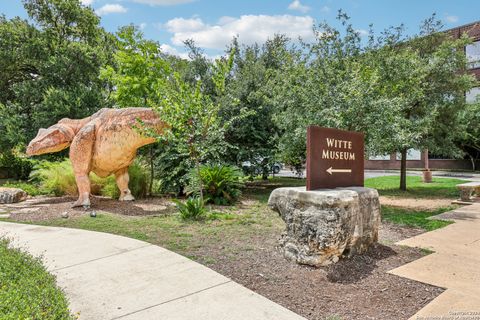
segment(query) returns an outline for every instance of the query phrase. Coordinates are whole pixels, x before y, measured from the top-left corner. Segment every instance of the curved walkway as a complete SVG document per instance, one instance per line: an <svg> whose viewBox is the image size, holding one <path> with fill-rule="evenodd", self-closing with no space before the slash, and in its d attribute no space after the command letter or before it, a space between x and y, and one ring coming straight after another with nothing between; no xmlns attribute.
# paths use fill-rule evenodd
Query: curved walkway
<svg viewBox="0 0 480 320"><path fill-rule="evenodd" d="M208 268L184 257L160 247L144 242L120 236L91 231L0 222L0 235L12 238L14 246L21 247L34 255L43 255L48 270L57 276L57 284L64 289L70 301L71 310L75 313L79 312L79 319L140 319L145 320L152 319L179 320L184 319L207 320L300 320L304 318L238 284Z"/></svg>
<svg viewBox="0 0 480 320"><path fill-rule="evenodd" d="M431 302L410 319L480 319L480 204L472 204L439 215L434 218L455 221L454 224L398 242L397 245L426 248L436 252L390 271L393 274L448 289Z"/></svg>

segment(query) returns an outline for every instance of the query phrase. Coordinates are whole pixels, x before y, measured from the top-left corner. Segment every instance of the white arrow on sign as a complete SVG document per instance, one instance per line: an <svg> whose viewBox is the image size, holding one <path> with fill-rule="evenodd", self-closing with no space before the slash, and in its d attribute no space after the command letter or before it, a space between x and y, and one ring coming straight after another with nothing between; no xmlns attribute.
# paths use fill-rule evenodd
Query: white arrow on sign
<svg viewBox="0 0 480 320"><path fill-rule="evenodd" d="M331 167L326 170L331 176L334 173L350 173L353 171L350 169L334 169Z"/></svg>

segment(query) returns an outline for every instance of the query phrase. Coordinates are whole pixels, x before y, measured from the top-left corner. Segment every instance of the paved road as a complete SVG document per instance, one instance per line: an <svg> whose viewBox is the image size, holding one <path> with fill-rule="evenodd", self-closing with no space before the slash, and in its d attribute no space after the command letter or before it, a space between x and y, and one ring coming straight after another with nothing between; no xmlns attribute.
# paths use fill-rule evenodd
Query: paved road
<svg viewBox="0 0 480 320"><path fill-rule="evenodd" d="M433 177L440 177L457 178L472 181L480 181L480 174L476 173L468 172L458 172L436 171L432 171ZM375 177L386 176L399 175L399 171L389 170L365 170L365 179ZM275 176L288 177L297 177L292 171L288 170L283 170ZM420 176L423 174L419 171L407 171L407 175L414 176ZM305 178L306 173L304 170L303 175Z"/></svg>
<svg viewBox="0 0 480 320"><path fill-rule="evenodd" d="M47 269L57 276L57 282L65 291L70 301L70 307L73 312L80 312L80 320L118 319L141 320L157 319L180 320L306 320L287 309L265 298L200 264L160 247L141 241L109 234L91 231L0 222L0 236L5 235L13 237L15 246L24 248L34 255L43 254Z"/></svg>

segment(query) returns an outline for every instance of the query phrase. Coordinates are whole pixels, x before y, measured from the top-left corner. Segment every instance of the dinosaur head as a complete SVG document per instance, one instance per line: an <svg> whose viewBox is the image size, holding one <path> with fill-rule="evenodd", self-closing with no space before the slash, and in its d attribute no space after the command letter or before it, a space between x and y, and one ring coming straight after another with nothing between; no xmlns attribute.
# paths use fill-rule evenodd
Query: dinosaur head
<svg viewBox="0 0 480 320"><path fill-rule="evenodd" d="M70 128L61 124L57 124L45 129L40 129L37 135L29 144L26 151L27 155L31 156L36 155L41 155L41 154L57 152L67 148L71 143L74 137L74 131Z"/></svg>

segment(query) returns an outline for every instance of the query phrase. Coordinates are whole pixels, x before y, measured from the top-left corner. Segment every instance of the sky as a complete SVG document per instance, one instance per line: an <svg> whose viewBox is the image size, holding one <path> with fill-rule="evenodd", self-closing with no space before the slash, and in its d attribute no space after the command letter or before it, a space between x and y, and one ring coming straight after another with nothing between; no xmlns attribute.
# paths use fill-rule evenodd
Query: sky
<svg viewBox="0 0 480 320"><path fill-rule="evenodd" d="M160 42L164 51L186 57L183 40L192 39L212 57L222 54L233 37L238 36L240 43L249 44L256 42L262 43L276 33L285 34L294 40L300 37L307 41L313 37L312 26L324 21L334 26L338 26L336 18L339 9L345 11L351 18L351 22L361 35L365 36L370 24L373 24L375 30L380 31L390 26L405 25L407 35L417 33L421 21L435 13L448 29L480 20L480 1L476 0L261 0L216 1L212 0L80 0L85 6L91 6L100 17L102 26L110 32L116 32L121 25L135 24L141 28L146 38ZM0 0L0 14L5 14L8 19L17 16L27 18L21 0Z"/></svg>

